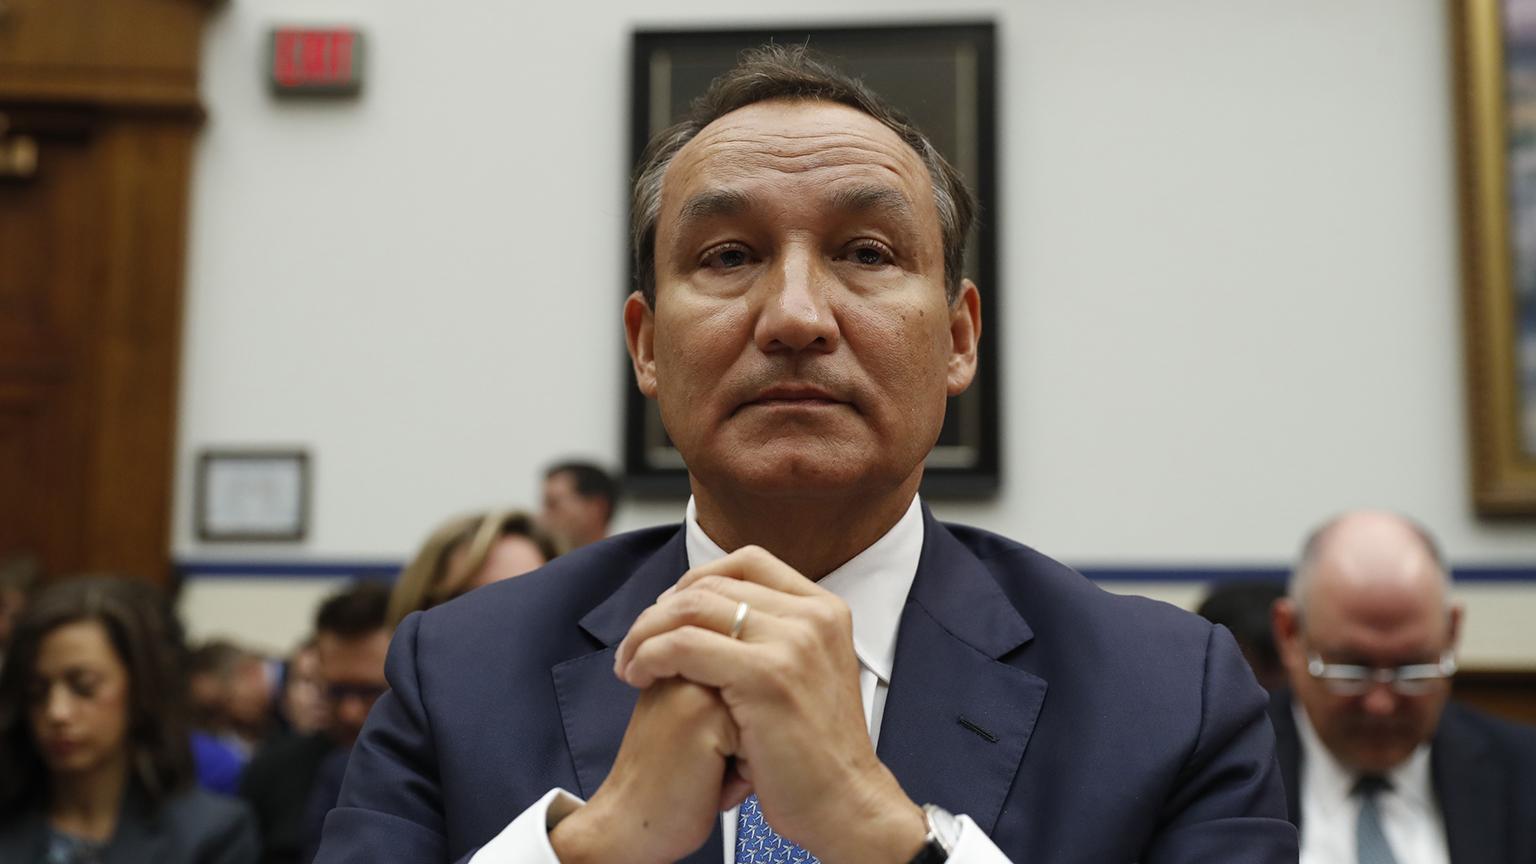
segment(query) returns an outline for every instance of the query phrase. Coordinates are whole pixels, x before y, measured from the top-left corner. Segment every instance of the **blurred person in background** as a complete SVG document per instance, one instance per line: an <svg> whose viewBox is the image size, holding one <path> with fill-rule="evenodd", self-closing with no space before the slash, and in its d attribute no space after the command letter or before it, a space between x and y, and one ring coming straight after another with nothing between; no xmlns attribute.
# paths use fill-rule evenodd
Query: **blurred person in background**
<svg viewBox="0 0 1536 864"><path fill-rule="evenodd" d="M428 538L402 572L391 593L389 615L391 625L396 625L411 612L425 610L481 586L524 574L540 567L560 554L562 545L555 535L534 522L528 514L517 510L498 510L455 518L438 527Z"/></svg>
<svg viewBox="0 0 1536 864"><path fill-rule="evenodd" d="M3 666L6 651L16 620L25 604L26 597L36 583L39 569L35 558L27 555L17 555L0 562L0 666Z"/></svg>
<svg viewBox="0 0 1536 864"><path fill-rule="evenodd" d="M1309 535L1285 597L1274 605L1273 626L1291 690L1274 695L1272 716L1291 819L1300 828L1302 864L1381 862L1388 864L1507 864L1536 862L1536 730L1499 720L1449 700L1463 613L1450 597L1451 577L1433 537L1419 524L1392 513L1359 511L1333 518Z"/></svg>
<svg viewBox="0 0 1536 864"><path fill-rule="evenodd" d="M252 864L259 860L258 838L250 812L241 802L214 795L195 787L180 646L155 589L127 579L93 578L54 583L36 592L17 623L9 662L0 674L0 861L18 864L139 864Z"/></svg>
<svg viewBox="0 0 1536 864"><path fill-rule="evenodd" d="M274 864L311 861L324 816L335 803L348 754L375 700L388 688L383 669L392 628L388 620L389 587L378 583L362 581L327 598L318 609L315 625L315 650L320 680L323 684L327 714L325 728L317 733L282 736L260 750L247 768L240 793L255 809L265 848L265 861Z"/></svg>
<svg viewBox="0 0 1536 864"><path fill-rule="evenodd" d="M325 685L320 673L318 651L315 637L310 637L297 647L286 664L278 711L286 733L299 737L323 731L328 721L329 707L324 694Z"/></svg>
<svg viewBox="0 0 1536 864"><path fill-rule="evenodd" d="M205 642L188 653L188 686L192 710L193 748L199 783L212 791L233 795L238 791L240 776L256 747L274 730L276 718L275 679L272 664L263 656L226 640L218 639Z"/></svg>
<svg viewBox="0 0 1536 864"><path fill-rule="evenodd" d="M578 461L566 461L546 469L542 495L543 507L539 522L560 538L568 549L575 549L605 538L616 507L619 486L612 476L595 464Z"/></svg>
<svg viewBox="0 0 1536 864"><path fill-rule="evenodd" d="M1232 633L1257 680L1266 690L1273 692L1285 686L1286 676L1276 648L1271 623L1273 603L1286 594L1285 584L1277 581L1237 581L1221 583L1212 587L1195 612L1210 622L1224 626Z"/></svg>

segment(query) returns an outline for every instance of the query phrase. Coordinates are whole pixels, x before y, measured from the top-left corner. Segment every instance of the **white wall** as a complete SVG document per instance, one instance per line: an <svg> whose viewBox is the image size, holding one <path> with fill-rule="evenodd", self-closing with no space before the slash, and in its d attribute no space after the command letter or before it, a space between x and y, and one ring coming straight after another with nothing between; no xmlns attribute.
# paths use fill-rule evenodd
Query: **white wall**
<svg viewBox="0 0 1536 864"><path fill-rule="evenodd" d="M195 174L175 548L183 559L236 555L298 560L405 558L428 527L450 512L500 502L533 503L540 465L573 452L619 462L625 202L629 34L634 27L992 18L1000 25L1002 253L1002 338L985 347L1003 354L1006 476L1002 494L987 503L939 504L941 516L1001 530L1077 564L1280 564L1311 523L1338 509L1368 503L1412 512L1437 530L1457 563L1536 564L1533 526L1481 524L1468 508L1461 372L1448 16L1440 0L1075 0L957 4L910 0L784 0L723 11L718 0L534 4L481 0L427 6L402 0L235 0L215 15L205 43L204 98L210 111ZM253 550L199 544L189 532L193 452L206 445L302 444L317 461L312 539L301 545ZM269 98L261 72L267 27L298 22L357 24L371 40L366 94L353 103L292 104ZM677 504L632 504L622 512L624 528L678 518ZM1536 637L1516 631L1488 650L1536 664ZM1504 586L1496 606L1536 615L1536 586Z"/></svg>

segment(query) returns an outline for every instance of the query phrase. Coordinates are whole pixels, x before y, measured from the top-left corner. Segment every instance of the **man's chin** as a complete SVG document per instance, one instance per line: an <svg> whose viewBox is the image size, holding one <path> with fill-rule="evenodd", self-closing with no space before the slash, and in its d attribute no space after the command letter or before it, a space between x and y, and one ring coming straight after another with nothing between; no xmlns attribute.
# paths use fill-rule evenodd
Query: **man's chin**
<svg viewBox="0 0 1536 864"><path fill-rule="evenodd" d="M1356 772L1369 775L1383 775L1396 768L1407 760L1416 748L1416 744L1405 740L1396 740L1355 742L1349 759L1350 765Z"/></svg>

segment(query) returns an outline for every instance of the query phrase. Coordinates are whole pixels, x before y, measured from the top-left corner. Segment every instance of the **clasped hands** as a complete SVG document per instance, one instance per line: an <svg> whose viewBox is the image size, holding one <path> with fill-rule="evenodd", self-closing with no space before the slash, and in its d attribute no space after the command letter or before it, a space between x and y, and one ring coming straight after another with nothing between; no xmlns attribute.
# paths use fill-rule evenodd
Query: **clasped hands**
<svg viewBox="0 0 1536 864"><path fill-rule="evenodd" d="M709 837L718 815L756 792L764 817L778 831L829 864L844 862L906 862L919 850L927 830L924 816L873 752L862 707L850 612L844 602L759 547L745 547L711 564L689 571L638 618L616 652L615 675L641 691L610 774L588 803L559 822L549 837L561 862L672 862L693 852ZM735 639L730 634L743 602L750 609Z"/></svg>

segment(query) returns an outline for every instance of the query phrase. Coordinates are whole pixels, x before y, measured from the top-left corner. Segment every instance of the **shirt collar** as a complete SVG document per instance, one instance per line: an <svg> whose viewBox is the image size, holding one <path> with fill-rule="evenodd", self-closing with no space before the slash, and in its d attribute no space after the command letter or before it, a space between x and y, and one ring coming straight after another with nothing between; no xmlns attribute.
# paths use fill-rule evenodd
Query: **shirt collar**
<svg viewBox="0 0 1536 864"><path fill-rule="evenodd" d="M905 514L885 535L847 562L821 579L819 585L840 597L851 609L855 651L861 663L888 686L893 665L900 617L916 573L925 536L920 497L915 495ZM698 525L695 501L690 497L686 511L686 547L690 570L708 564L728 554Z"/></svg>

